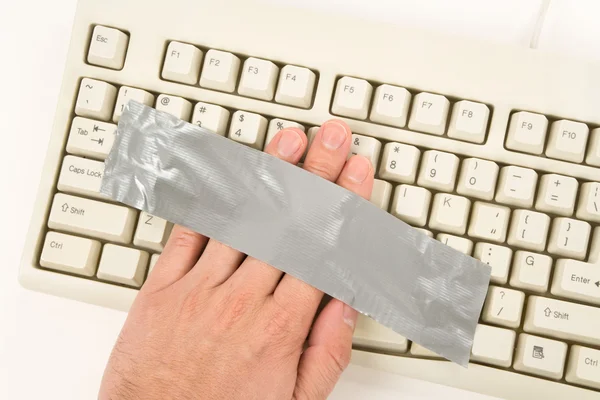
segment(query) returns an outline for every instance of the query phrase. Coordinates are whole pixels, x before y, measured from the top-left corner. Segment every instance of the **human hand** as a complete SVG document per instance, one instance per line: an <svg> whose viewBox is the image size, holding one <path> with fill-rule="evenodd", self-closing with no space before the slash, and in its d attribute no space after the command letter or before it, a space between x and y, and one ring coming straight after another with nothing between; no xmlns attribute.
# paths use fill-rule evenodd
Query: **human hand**
<svg viewBox="0 0 600 400"><path fill-rule="evenodd" d="M228 399L326 399L350 360L352 338L358 312L336 299L331 300L314 321L323 294L319 290L258 260L185 228L176 225L158 262L137 296L108 362L100 390L99 399ZM361 156L354 156L346 161L351 145L351 133L347 124L333 119L322 126L309 150L303 168L369 199L373 187L374 171L369 161ZM265 152L297 165L307 146L307 138L300 129L284 129L271 142Z"/></svg>

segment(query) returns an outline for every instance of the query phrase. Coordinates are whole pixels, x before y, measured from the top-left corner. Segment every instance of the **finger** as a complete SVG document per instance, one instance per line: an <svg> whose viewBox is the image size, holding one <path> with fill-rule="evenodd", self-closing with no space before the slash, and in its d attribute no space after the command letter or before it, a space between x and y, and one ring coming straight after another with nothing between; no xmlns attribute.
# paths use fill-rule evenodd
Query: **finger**
<svg viewBox="0 0 600 400"><path fill-rule="evenodd" d="M367 199L370 198L374 182L374 171L373 167L368 159L362 156L353 156L345 165L337 181L339 185ZM301 299L305 302L306 312L310 313L311 316L315 314L322 297L322 292L306 283L299 280L290 275L285 275L281 280L274 293L277 303L282 304L296 302Z"/></svg>
<svg viewBox="0 0 600 400"><path fill-rule="evenodd" d="M316 320L310 335L307 348L303 353L299 362L298 373L294 395L294 399L326 399L334 388L342 373L350 362L352 346L352 339L358 313L349 306L336 299L332 299L325 307Z"/></svg>
<svg viewBox="0 0 600 400"><path fill-rule="evenodd" d="M344 165L350 150L351 142L351 131L347 124L340 120L331 120L322 125L312 143L307 154L304 164L304 169L314 173L325 179L332 181L336 181Z"/></svg>
<svg viewBox="0 0 600 400"><path fill-rule="evenodd" d="M251 287L254 292L259 295L264 295L271 294L277 285L283 274L281 271L263 262L252 257L248 257L243 263L241 267L235 273L232 279L238 280ZM305 151L308 142L306 136L300 129L294 128L290 128L282 130L278 133L265 149L265 152L293 164L297 164L300 160Z"/></svg>
<svg viewBox="0 0 600 400"><path fill-rule="evenodd" d="M198 260L208 241L208 238L179 225L175 225L162 253L155 267L143 287L146 290L160 290L171 285L179 280L189 272Z"/></svg>
<svg viewBox="0 0 600 400"><path fill-rule="evenodd" d="M374 180L374 169L370 162L366 157L358 155L353 155L348 161L344 167L336 183L341 186L368 200L369 200L373 190Z"/></svg>
<svg viewBox="0 0 600 400"><path fill-rule="evenodd" d="M241 264L246 256L242 253L218 241L210 239L203 253L193 268L186 277L187 283L204 288L210 289L218 286L227 280L231 275Z"/></svg>

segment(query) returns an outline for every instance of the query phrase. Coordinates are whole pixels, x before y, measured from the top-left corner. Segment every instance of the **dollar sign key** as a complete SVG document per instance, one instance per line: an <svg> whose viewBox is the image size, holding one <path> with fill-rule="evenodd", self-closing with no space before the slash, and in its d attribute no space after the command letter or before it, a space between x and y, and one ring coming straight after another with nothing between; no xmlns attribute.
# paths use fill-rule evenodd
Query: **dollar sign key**
<svg viewBox="0 0 600 400"><path fill-rule="evenodd" d="M244 114L240 115L239 120L240 122L244 122L244 115L242 115Z"/></svg>

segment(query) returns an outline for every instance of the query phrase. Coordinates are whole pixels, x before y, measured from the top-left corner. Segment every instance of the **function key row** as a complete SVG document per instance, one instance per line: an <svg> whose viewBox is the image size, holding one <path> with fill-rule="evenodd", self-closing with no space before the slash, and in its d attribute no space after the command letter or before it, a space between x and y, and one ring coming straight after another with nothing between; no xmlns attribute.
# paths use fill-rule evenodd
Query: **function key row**
<svg viewBox="0 0 600 400"><path fill-rule="evenodd" d="M249 57L242 62L242 57L229 52L214 49L210 49L205 52L194 45L172 41L168 47L161 75L163 79L190 85L199 85L200 87L234 94L236 88L239 95L267 101L275 101L279 103L301 108L310 108L317 78L315 73L307 68L291 65L286 65L281 68L271 61L253 57ZM241 68L241 77L238 83Z"/></svg>
<svg viewBox="0 0 600 400"><path fill-rule="evenodd" d="M385 84L378 86L373 95L373 85L366 80L345 76L338 80L332 107L332 114L362 120L369 120L375 123L387 125L440 136L446 134L452 138L479 144L484 143L486 137L490 115L490 109L486 104L463 100L452 104L446 96L424 92L418 93L414 96L406 88Z"/></svg>
<svg viewBox="0 0 600 400"><path fill-rule="evenodd" d="M592 166L600 167L600 128L592 129L590 138L590 128L584 123L562 119L554 121L550 124L548 118L541 114L522 111L514 113L511 117L506 143L508 149L536 155L545 154L546 157L576 163L586 163Z"/></svg>

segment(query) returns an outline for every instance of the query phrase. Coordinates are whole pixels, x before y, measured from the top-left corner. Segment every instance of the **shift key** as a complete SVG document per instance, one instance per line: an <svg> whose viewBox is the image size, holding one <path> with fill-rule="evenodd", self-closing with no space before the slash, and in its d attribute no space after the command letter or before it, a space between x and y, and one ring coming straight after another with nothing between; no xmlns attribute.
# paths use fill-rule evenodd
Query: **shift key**
<svg viewBox="0 0 600 400"><path fill-rule="evenodd" d="M137 217L137 211L128 207L91 200L69 195L58 193L54 198L48 223L49 228L88 236L114 242L127 244L131 242L133 232Z"/></svg>
<svg viewBox="0 0 600 400"><path fill-rule="evenodd" d="M536 333L558 338L595 345L600 345L600 308L593 307L557 300L535 296L531 296L528 301L528 304L524 327L525 332Z"/></svg>

